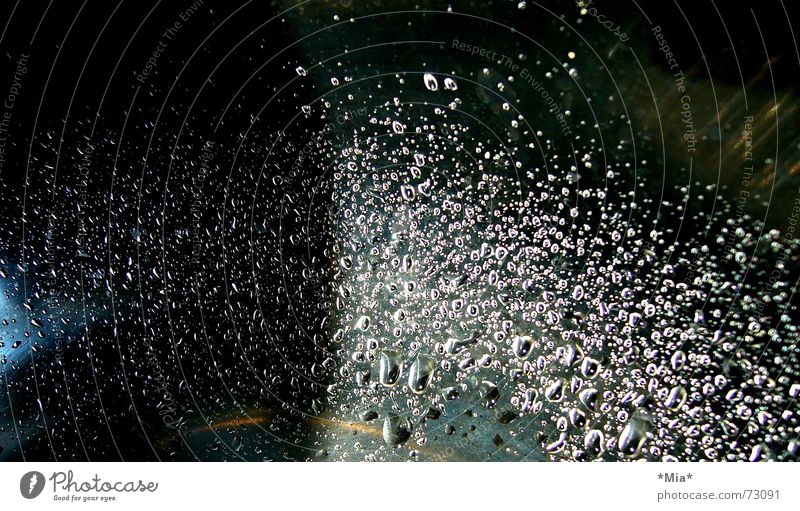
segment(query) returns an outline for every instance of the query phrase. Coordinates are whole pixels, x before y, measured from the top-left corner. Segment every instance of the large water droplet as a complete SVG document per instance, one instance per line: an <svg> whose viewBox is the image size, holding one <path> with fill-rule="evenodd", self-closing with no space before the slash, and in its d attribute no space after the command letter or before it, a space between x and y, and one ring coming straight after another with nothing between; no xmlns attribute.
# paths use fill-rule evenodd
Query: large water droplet
<svg viewBox="0 0 800 511"><path fill-rule="evenodd" d="M425 73L423 79L424 79L424 83L427 89L433 91L437 91L439 87L438 82L435 76L429 73Z"/></svg>
<svg viewBox="0 0 800 511"><path fill-rule="evenodd" d="M414 393L422 393L427 387L432 379L436 363L434 359L425 355L418 355L412 364L409 373L408 385Z"/></svg>
<svg viewBox="0 0 800 511"><path fill-rule="evenodd" d="M514 338L512 348L514 355L518 358L523 359L527 358L530 354L532 346L532 341L531 337L527 336L519 336Z"/></svg>
<svg viewBox="0 0 800 511"><path fill-rule="evenodd" d="M384 420L382 433L384 441L388 446L395 447L406 442L410 437L412 427L410 421L406 418L402 418L393 413L389 413Z"/></svg>
<svg viewBox="0 0 800 511"><path fill-rule="evenodd" d="M379 369L379 381L383 386L390 387L395 385L401 377L403 369L403 359L402 354L397 351L392 350L382 351L380 356Z"/></svg>

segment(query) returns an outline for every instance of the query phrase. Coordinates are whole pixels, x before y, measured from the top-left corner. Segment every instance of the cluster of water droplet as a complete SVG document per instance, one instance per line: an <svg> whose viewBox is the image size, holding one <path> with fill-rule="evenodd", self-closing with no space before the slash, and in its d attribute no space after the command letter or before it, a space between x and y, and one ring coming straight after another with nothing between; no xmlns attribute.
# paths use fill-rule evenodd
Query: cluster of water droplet
<svg viewBox="0 0 800 511"><path fill-rule="evenodd" d="M428 91L443 95L450 108L388 101L343 145L330 149L336 240L331 248L333 280L331 335L340 359L329 393L337 422L378 423L379 433L353 442L335 428L328 435L343 459L385 459L401 453L430 460L457 452L468 458L551 459L696 459L721 460L770 458L796 452L796 441L787 440L796 424L793 401L798 392L797 375L782 371L794 352L798 332L789 319L791 289L785 281L762 285L769 263L794 257L793 240L786 244L777 231L759 235L760 224L747 217L734 226L732 207L719 197L722 206L714 214L621 192L617 182L630 174L630 162L604 166L595 140L562 154L548 146L548 170L527 168L520 151L550 143L540 132L525 131L531 145L478 138L474 123L458 122L457 78L427 73L421 79ZM713 234L676 241L676 230L654 222L657 208L667 217L687 216ZM747 269L760 276L754 285L740 282ZM710 186L696 199L700 204L717 195Z"/></svg>

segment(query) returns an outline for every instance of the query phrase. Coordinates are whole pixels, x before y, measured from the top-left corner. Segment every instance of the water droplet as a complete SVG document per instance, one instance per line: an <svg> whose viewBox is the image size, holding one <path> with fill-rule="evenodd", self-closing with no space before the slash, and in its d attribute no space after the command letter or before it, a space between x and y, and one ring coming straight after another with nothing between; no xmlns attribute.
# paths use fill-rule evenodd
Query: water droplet
<svg viewBox="0 0 800 511"><path fill-rule="evenodd" d="M513 352L516 357L522 359L526 359L530 354L532 346L532 341L531 337L527 336L519 336L514 338L513 342L512 347Z"/></svg>
<svg viewBox="0 0 800 511"><path fill-rule="evenodd" d="M429 73L425 73L423 79L424 79L424 83L427 89L431 91L437 91L439 86L437 80L435 76Z"/></svg>
<svg viewBox="0 0 800 511"><path fill-rule="evenodd" d="M392 350L382 351L380 356L379 369L379 381L383 386L388 387L394 386L397 383L401 376L403 371L403 356L397 351Z"/></svg>
<svg viewBox="0 0 800 511"><path fill-rule="evenodd" d="M427 387L432 379L436 363L434 359L425 355L418 355L412 364L409 373L408 386L415 393L422 393Z"/></svg>
<svg viewBox="0 0 800 511"><path fill-rule="evenodd" d="M410 438L412 429L410 421L406 418L402 418L393 413L388 413L384 420L382 433L384 441L389 447L396 447L405 443Z"/></svg>

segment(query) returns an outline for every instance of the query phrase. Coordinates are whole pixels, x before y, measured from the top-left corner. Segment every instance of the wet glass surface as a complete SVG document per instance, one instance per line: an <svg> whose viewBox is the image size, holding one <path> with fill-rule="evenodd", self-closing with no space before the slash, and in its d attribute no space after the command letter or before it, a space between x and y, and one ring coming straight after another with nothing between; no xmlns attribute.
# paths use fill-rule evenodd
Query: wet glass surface
<svg viewBox="0 0 800 511"><path fill-rule="evenodd" d="M624 460L795 461L798 454L798 219L800 215L796 77L800 59L793 37L794 8L673 3L285 1L265 2L183 2L6 3L0 14L3 104L0 119L0 460L620 461Z"/></svg>

